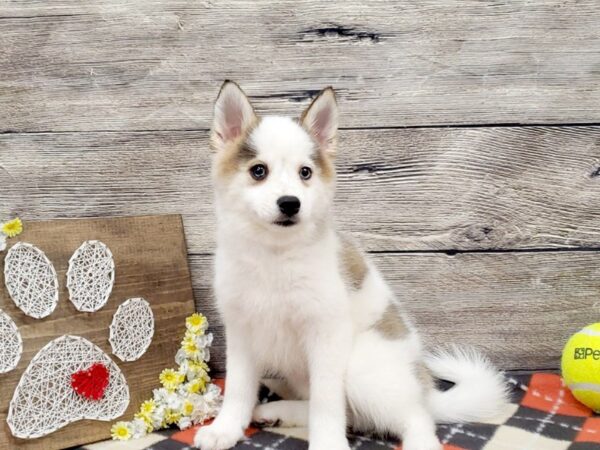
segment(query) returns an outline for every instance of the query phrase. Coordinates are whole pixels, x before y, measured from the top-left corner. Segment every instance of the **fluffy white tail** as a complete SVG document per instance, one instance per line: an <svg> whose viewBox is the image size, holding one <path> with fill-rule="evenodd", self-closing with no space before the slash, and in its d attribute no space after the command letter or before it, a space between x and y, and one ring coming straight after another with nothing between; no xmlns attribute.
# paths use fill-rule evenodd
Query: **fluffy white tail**
<svg viewBox="0 0 600 450"><path fill-rule="evenodd" d="M484 356L473 349L454 346L448 350L440 351L426 357L425 364L435 377L455 383L453 387L446 391L433 390L430 396L430 406L436 422L475 422L493 418L503 411L509 401L509 390L502 373Z"/></svg>

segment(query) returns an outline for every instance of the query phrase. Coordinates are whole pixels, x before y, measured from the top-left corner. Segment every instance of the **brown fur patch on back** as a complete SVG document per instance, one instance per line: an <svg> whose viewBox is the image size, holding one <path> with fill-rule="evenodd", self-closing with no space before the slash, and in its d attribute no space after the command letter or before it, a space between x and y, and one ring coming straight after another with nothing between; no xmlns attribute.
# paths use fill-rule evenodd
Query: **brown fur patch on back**
<svg viewBox="0 0 600 450"><path fill-rule="evenodd" d="M258 125L259 118L238 138L230 142L226 143L224 147L219 143L219 138L213 134L211 137L211 144L216 153L214 164L215 164L215 174L220 178L229 178L239 171L242 166L257 156L255 150L250 147L248 143L248 138L252 132Z"/></svg>
<svg viewBox="0 0 600 450"><path fill-rule="evenodd" d="M390 302L387 307L382 316L374 325L374 328L385 338L391 340L398 340L407 336L409 332L409 329L403 318L400 307L395 302Z"/></svg>
<svg viewBox="0 0 600 450"><path fill-rule="evenodd" d="M368 268L364 256L357 246L348 237L340 236L340 256L344 277L350 285L352 289L357 290L361 288L368 272Z"/></svg>

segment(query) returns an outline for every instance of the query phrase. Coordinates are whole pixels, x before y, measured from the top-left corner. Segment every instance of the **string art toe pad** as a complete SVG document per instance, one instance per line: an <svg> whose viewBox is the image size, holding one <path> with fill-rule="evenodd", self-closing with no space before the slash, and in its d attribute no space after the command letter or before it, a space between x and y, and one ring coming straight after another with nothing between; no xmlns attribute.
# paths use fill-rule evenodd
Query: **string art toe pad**
<svg viewBox="0 0 600 450"><path fill-rule="evenodd" d="M83 243L75 252L70 259L67 275L67 283L70 299L78 311L85 312L95 312L102 308L106 303L113 288L115 275L115 268L113 256L110 250L103 242L91 240Z"/></svg>
<svg viewBox="0 0 600 450"><path fill-rule="evenodd" d="M12 247L6 255L4 271L6 287L10 296L18 307L28 316L38 319L46 317L53 312L58 302L58 279L53 265L41 250L29 243L19 242Z"/></svg>
<svg viewBox="0 0 600 450"><path fill-rule="evenodd" d="M21 357L23 348L21 335L15 323L5 312L0 309L0 373L6 373L14 369L17 365Z"/></svg>
<svg viewBox="0 0 600 450"><path fill-rule="evenodd" d="M154 333L154 318L152 310L148 302L142 298L131 298L122 303L114 314L112 322L110 326L109 341L112 347L112 352L123 361L134 361L140 358L146 351L151 344Z"/></svg>

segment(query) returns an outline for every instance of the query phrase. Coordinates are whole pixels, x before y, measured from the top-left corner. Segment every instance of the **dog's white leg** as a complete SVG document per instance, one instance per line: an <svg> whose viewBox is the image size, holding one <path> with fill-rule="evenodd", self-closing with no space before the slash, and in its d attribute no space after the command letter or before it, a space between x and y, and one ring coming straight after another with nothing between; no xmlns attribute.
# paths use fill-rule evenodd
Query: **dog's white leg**
<svg viewBox="0 0 600 450"><path fill-rule="evenodd" d="M236 327L226 327L227 347L227 379L223 406L218 416L212 424L199 430L195 437L194 444L203 450L224 450L233 447L244 435L245 428L249 425L253 408L257 401L257 395L259 383L259 369L253 361L252 354L246 343L247 339L242 334L242 330L236 331Z"/></svg>
<svg viewBox="0 0 600 450"><path fill-rule="evenodd" d="M352 339L349 321L341 319L337 324L330 320L316 326L316 330L307 338L310 380L309 421L309 450L349 450L346 430L345 373Z"/></svg>
<svg viewBox="0 0 600 450"><path fill-rule="evenodd" d="M442 450L442 446L439 441L435 433L436 427L432 416L422 405L414 405L411 410L404 413L404 422L400 425L403 429L402 435L403 439L402 444L404 450Z"/></svg>
<svg viewBox="0 0 600 450"><path fill-rule="evenodd" d="M441 450L441 446L435 432L434 421L429 411L424 407L431 384L425 373L420 373L418 367L418 346L408 338L401 340L386 339L373 330L357 335L349 363L347 379L347 391L352 410L356 413L355 424L362 431L376 431L382 433L390 433L403 439L403 450Z"/></svg>
<svg viewBox="0 0 600 450"><path fill-rule="evenodd" d="M286 427L304 427L308 426L308 401L296 400L280 400L258 405L254 410L253 415L253 422L268 425Z"/></svg>

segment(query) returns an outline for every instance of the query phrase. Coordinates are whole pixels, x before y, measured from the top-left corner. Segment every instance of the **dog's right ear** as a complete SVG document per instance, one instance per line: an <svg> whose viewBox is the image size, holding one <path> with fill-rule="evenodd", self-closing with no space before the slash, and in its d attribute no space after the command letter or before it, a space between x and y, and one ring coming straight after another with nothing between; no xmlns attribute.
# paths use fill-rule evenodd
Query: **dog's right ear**
<svg viewBox="0 0 600 450"><path fill-rule="evenodd" d="M222 86L214 106L213 137L215 144L219 147L242 136L247 130L252 125L256 122L257 118L253 108L245 94L238 85L234 82L226 80Z"/></svg>

